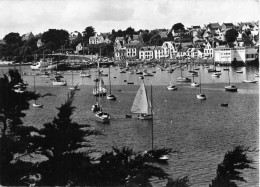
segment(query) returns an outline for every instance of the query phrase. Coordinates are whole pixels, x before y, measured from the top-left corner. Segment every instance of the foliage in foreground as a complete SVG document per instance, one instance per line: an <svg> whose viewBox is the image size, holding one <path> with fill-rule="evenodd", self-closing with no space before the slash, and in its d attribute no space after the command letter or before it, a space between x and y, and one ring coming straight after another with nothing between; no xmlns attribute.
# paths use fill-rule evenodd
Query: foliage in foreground
<svg viewBox="0 0 260 187"><path fill-rule="evenodd" d="M249 147L237 146L231 151L229 151L225 154L224 159L218 166L217 169L217 176L212 180L212 184L209 185L209 187L237 187L236 181L240 181L245 182L247 181L241 176L242 174L242 170L249 169L256 169L251 166L254 160L250 160L247 155L248 152L252 152L256 150L250 150L250 148Z"/></svg>

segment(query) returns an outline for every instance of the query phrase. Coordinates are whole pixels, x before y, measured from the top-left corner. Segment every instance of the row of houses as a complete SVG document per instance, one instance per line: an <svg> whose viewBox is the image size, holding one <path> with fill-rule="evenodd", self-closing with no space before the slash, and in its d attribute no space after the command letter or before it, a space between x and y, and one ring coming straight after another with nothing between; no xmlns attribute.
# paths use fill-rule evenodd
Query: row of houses
<svg viewBox="0 0 260 187"><path fill-rule="evenodd" d="M193 58L210 58L215 60L215 62L226 64L234 62L239 62L246 63L255 60L258 56L258 47L252 46L248 46L244 47L238 46L232 47L216 45L214 48L214 42L208 42L204 43L204 48L197 48L193 46L186 47L181 43L175 43L171 41L166 41L168 42L164 42L162 46L142 46L138 43L134 44L133 43L125 45L125 47L118 49L116 49L115 54L115 59L118 60L133 59L146 60L148 61L154 59L159 60L167 58L168 59L172 59L188 57Z"/></svg>

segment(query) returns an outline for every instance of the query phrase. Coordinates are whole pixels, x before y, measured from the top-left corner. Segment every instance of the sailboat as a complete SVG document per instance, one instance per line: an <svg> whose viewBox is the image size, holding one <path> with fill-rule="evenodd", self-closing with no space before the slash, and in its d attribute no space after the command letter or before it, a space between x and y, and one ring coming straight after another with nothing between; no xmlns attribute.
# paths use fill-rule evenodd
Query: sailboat
<svg viewBox="0 0 260 187"><path fill-rule="evenodd" d="M33 107L37 108L41 108L44 106L42 104L38 104L36 103L36 99L35 99L33 104L32 105ZM34 78L34 93L36 91L35 86L35 73L33 74Z"/></svg>
<svg viewBox="0 0 260 187"><path fill-rule="evenodd" d="M246 72L246 79L241 81L244 83L256 83L257 81L258 80L254 80L254 78L251 80L248 79L248 74Z"/></svg>
<svg viewBox="0 0 260 187"><path fill-rule="evenodd" d="M192 81L191 86L196 87L200 86L200 84L194 81L194 76L192 76Z"/></svg>
<svg viewBox="0 0 260 187"><path fill-rule="evenodd" d="M95 85L93 89L93 95L96 96L105 96L107 92L107 89L103 87L104 83L102 78L100 76L100 72L101 74L99 67L99 61L98 64L98 68L97 72L98 74L98 78L97 76L94 80L95 82Z"/></svg>
<svg viewBox="0 0 260 187"><path fill-rule="evenodd" d="M184 77L182 77L182 67L180 67L181 72L181 76L177 78L177 82L191 82L191 79Z"/></svg>
<svg viewBox="0 0 260 187"><path fill-rule="evenodd" d="M229 69L228 72L227 70L228 74L229 85L225 86L225 90L231 92L237 92L238 87L237 89L236 85L231 85L230 82Z"/></svg>
<svg viewBox="0 0 260 187"><path fill-rule="evenodd" d="M171 78L170 83L167 87L168 90L177 90L176 84L175 86L172 80L172 75Z"/></svg>
<svg viewBox="0 0 260 187"><path fill-rule="evenodd" d="M214 60L213 65L213 69L208 69L209 74L211 72L222 72L220 70L216 70L216 67L214 57L213 58L213 62Z"/></svg>
<svg viewBox="0 0 260 187"><path fill-rule="evenodd" d="M95 118L98 121L104 123L108 123L110 122L110 118L111 118L109 114L105 112L103 112L102 106L100 104L100 97L102 93L103 95L103 92L99 91L98 92L98 97L99 95L98 102L97 101L95 105L92 106L92 110L93 111L94 111L93 109L96 109ZM98 72L99 75L98 79L101 80L100 77L100 71L99 71ZM99 65L98 63L98 70L99 70ZM93 107L94 106L94 108Z"/></svg>
<svg viewBox="0 0 260 187"><path fill-rule="evenodd" d="M197 99L202 100L206 100L206 95L201 92L201 74L199 75L200 79L200 81L199 88L200 86L199 90L199 94L197 94Z"/></svg>
<svg viewBox="0 0 260 187"><path fill-rule="evenodd" d="M111 84L110 71L110 65L109 67L109 84L110 86L109 91L109 95L107 95L107 99L110 100L116 100L116 96L111 94Z"/></svg>
<svg viewBox="0 0 260 187"><path fill-rule="evenodd" d="M152 108L151 103L147 95L147 94L144 81L143 81L138 90L135 98L131 109L131 113L136 114L138 114L138 118L141 119L152 119Z"/></svg>

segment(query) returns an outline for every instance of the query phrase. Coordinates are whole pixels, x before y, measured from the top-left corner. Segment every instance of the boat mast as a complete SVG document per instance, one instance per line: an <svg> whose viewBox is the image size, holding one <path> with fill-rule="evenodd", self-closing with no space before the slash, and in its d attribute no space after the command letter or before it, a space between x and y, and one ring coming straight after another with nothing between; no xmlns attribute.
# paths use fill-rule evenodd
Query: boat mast
<svg viewBox="0 0 260 187"><path fill-rule="evenodd" d="M34 93L35 91L35 73L33 74L34 76ZM36 98L34 101L35 105L36 103Z"/></svg>
<svg viewBox="0 0 260 187"><path fill-rule="evenodd" d="M152 151L153 149L153 103L152 90L152 83L151 86L151 113L152 125L151 129L152 128L151 130L152 132L151 131L152 135Z"/></svg>
<svg viewBox="0 0 260 187"><path fill-rule="evenodd" d="M201 73L199 74L200 80L200 95L201 93Z"/></svg>
<svg viewBox="0 0 260 187"><path fill-rule="evenodd" d="M110 90L110 96L111 94L111 84L110 71L110 65L109 67L109 78Z"/></svg>

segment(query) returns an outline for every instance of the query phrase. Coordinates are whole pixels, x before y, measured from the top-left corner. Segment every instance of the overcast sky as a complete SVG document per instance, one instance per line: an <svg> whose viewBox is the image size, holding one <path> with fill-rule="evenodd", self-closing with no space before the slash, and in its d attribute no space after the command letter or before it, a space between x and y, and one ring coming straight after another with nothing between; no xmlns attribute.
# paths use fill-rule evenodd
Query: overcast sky
<svg viewBox="0 0 260 187"><path fill-rule="evenodd" d="M17 32L21 35L31 31L35 34L43 33L49 29L64 29L69 32L76 31L82 32L87 26L92 26L97 33L104 32L111 32L112 29L118 30L120 29L124 30L130 26L136 30L143 29L170 28L176 23L182 22L185 26L200 25L216 22L222 23L225 22L234 22L257 21L259 18L259 4L258 0L0 0L0 39L10 32Z"/></svg>

